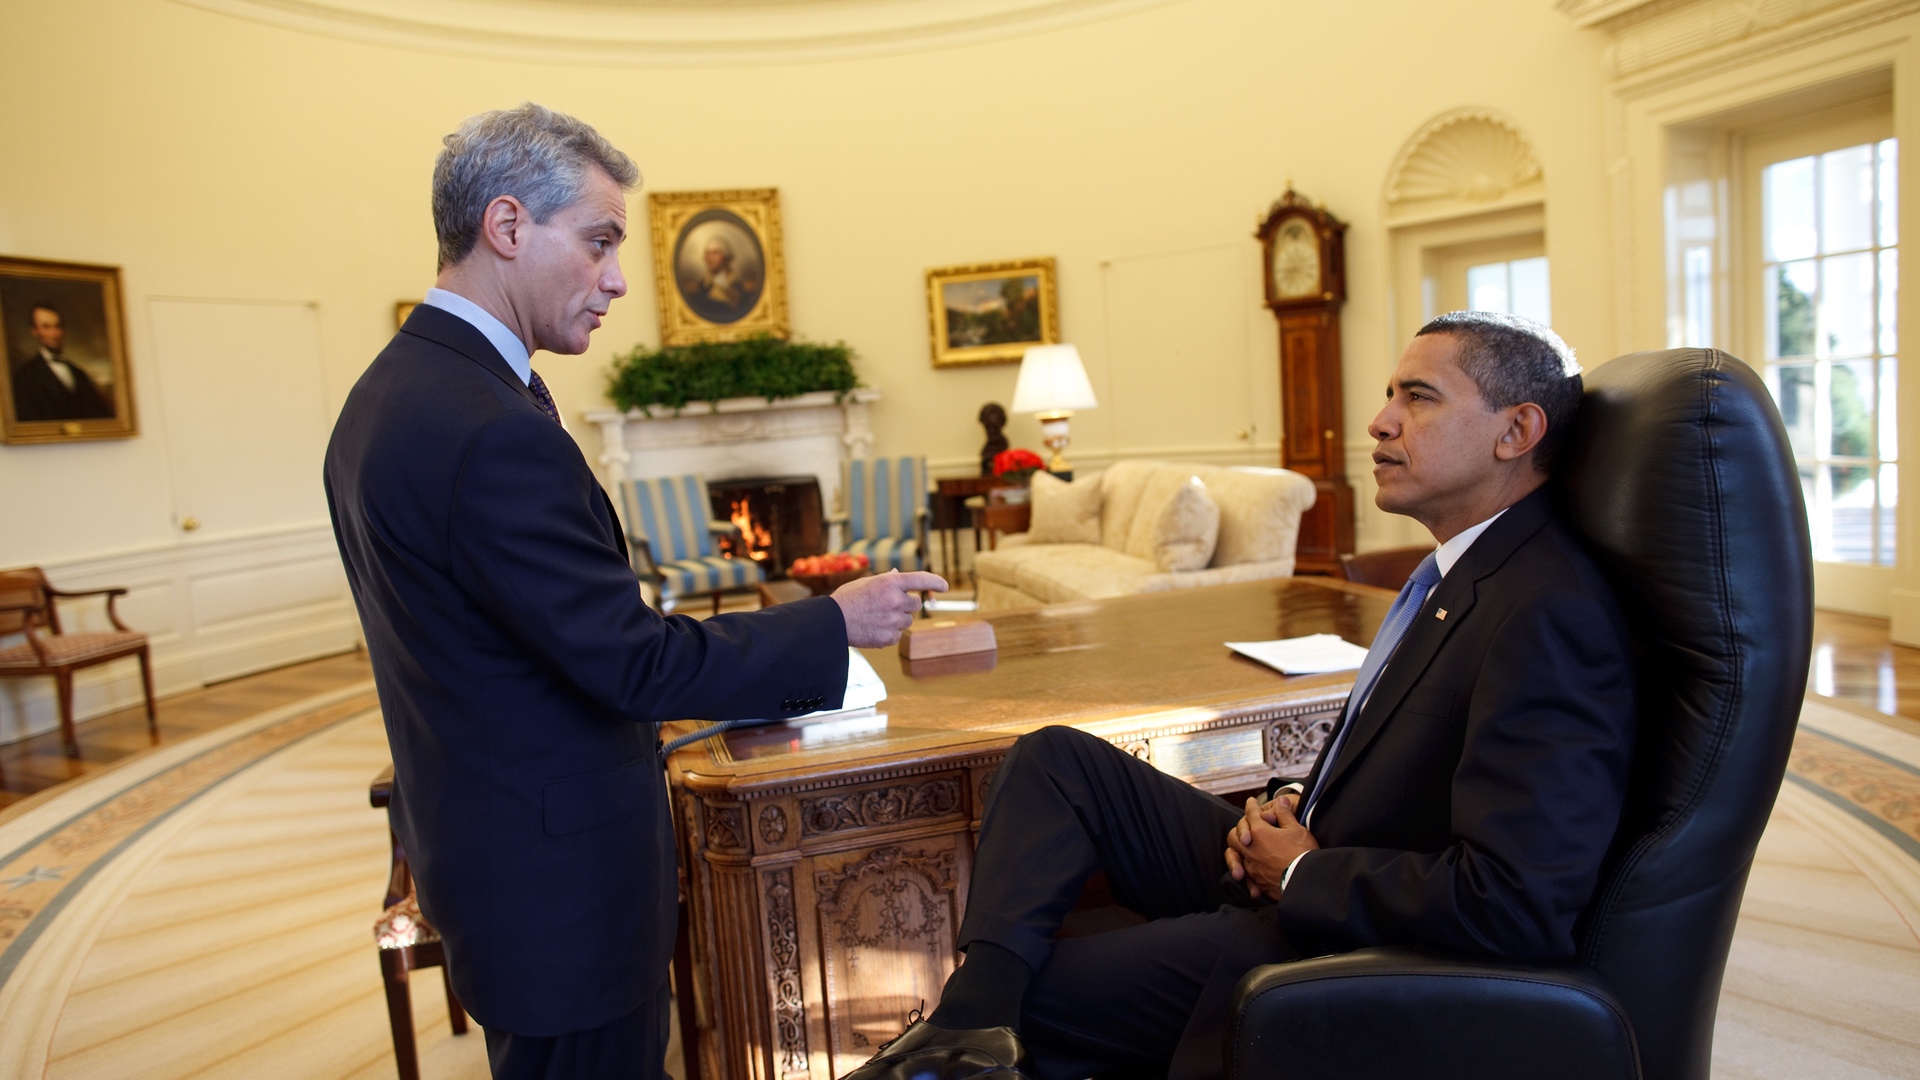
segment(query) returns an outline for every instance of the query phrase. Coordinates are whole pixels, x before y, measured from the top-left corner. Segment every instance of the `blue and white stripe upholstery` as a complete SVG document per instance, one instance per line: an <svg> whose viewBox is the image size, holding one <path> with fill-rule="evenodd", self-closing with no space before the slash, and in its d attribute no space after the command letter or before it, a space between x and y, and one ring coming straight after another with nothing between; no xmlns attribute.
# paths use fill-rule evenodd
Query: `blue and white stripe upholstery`
<svg viewBox="0 0 1920 1080"><path fill-rule="evenodd" d="M854 459L842 464L842 490L847 509L847 540L840 550L868 556L875 572L919 570L923 567L923 526L927 512L928 475L925 457Z"/></svg>
<svg viewBox="0 0 1920 1080"><path fill-rule="evenodd" d="M662 579L662 591L669 596L682 597L754 587L763 580L764 574L759 563L750 559L735 559L715 555L656 564Z"/></svg>
<svg viewBox="0 0 1920 1080"><path fill-rule="evenodd" d="M764 580L764 572L758 562L747 559L729 559L718 554L712 538L711 503L707 486L700 476L689 474L680 476L631 479L621 484L623 510L630 539L647 545L665 597L686 597L753 587Z"/></svg>

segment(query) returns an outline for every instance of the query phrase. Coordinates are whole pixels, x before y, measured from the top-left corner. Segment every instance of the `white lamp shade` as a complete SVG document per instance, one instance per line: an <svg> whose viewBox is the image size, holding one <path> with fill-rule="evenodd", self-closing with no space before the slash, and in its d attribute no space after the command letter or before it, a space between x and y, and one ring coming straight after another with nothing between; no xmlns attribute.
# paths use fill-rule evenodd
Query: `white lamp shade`
<svg viewBox="0 0 1920 1080"><path fill-rule="evenodd" d="M1076 346L1069 344L1032 346L1024 354L1010 411L1019 414L1088 409L1096 407L1097 402Z"/></svg>

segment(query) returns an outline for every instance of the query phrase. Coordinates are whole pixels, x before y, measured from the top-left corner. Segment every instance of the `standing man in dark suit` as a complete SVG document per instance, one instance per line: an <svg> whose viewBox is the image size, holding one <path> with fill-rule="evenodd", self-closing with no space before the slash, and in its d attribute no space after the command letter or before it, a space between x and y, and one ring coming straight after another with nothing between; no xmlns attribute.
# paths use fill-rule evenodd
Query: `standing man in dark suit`
<svg viewBox="0 0 1920 1080"><path fill-rule="evenodd" d="M63 352L65 331L62 313L49 302L31 306L29 331L37 346L32 355L11 370L12 392L16 421L58 421L112 418L114 407L82 367L66 359Z"/></svg>
<svg viewBox="0 0 1920 1080"><path fill-rule="evenodd" d="M661 1076L667 1029L667 970L676 928L676 853L655 724L674 719L780 717L840 704L849 647L891 644L919 608L913 591L946 587L931 573L863 578L830 596L702 622L658 615L643 603L613 508L566 431L529 356L535 349L578 355L626 283L617 264L636 167L585 123L534 105L472 117L447 138L433 175L433 209L440 250L438 283L348 395L328 450L324 474L336 535L362 621L396 767L391 816L410 859L424 916L441 933L456 993L484 1027L494 1077L645 1078Z"/></svg>
<svg viewBox="0 0 1920 1080"><path fill-rule="evenodd" d="M1554 520L1545 486L1555 449L1580 403L1581 381L1570 351L1552 332L1510 316L1458 312L1429 322L1399 361L1372 433L1379 507L1420 520L1441 544L1408 582L1377 635L1343 715L1308 778L1237 809L1073 728L1047 728L1019 739L990 787L960 941L967 954L930 1018L911 1027L848 1080L964 1076L1016 1066L1047 1080L1139 1072L1196 1080L1220 1076L1232 991L1241 976L1258 965L1385 944L1545 962L1574 954L1573 924L1589 899L1621 813L1633 732L1634 692L1626 627L1610 589L1577 541ZM1055 933L1093 871L1103 870L1117 899L1149 920L1121 931L1056 941Z"/></svg>

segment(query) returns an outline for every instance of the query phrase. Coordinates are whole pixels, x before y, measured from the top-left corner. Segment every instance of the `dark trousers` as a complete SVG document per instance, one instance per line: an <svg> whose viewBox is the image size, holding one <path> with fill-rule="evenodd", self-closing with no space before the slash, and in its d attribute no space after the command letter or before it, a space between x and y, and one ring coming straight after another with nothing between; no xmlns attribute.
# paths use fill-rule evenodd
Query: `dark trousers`
<svg viewBox="0 0 1920 1080"><path fill-rule="evenodd" d="M1206 1080L1220 1075L1231 994L1241 975L1257 966L1298 958L1264 906L1255 906L1225 872L1226 835L1241 813L1223 800L1166 775L1095 737L1071 728L1050 727L1020 738L991 784L959 944L988 941L1020 955L1037 972L1023 1003L1022 1034L1041 1080L1120 1075L1169 1075L1179 1080ZM1103 871L1118 902L1150 920L1143 925L1056 941L1055 935L1094 870Z"/></svg>
<svg viewBox="0 0 1920 1080"><path fill-rule="evenodd" d="M484 1029L491 1074L494 1080L661 1080L665 1077L664 1060L668 1041L671 992L664 983L657 992L631 1012L602 1026L556 1036L521 1036L488 1028Z"/></svg>

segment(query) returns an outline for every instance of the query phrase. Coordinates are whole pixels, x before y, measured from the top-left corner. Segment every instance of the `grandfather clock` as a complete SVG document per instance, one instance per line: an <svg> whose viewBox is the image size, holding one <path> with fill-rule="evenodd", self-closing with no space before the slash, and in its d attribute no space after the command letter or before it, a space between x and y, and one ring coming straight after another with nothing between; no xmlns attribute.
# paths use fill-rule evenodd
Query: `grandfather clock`
<svg viewBox="0 0 1920 1080"><path fill-rule="evenodd" d="M1345 473L1342 401L1342 354L1338 313L1345 299L1343 238L1347 225L1294 191L1290 183L1285 195L1273 205L1255 233L1263 247L1266 304L1278 320L1283 433L1281 465L1312 479L1319 494L1315 504L1302 518L1296 554L1296 572L1338 575L1340 555L1354 551L1354 495Z"/></svg>

